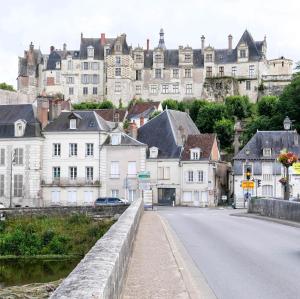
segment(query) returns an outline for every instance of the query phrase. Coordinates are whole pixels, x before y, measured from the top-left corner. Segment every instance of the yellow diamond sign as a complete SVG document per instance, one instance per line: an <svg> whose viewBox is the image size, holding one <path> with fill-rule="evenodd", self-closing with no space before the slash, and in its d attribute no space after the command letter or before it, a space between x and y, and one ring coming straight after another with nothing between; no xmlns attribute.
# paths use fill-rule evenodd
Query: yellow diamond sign
<svg viewBox="0 0 300 299"><path fill-rule="evenodd" d="M245 189L253 189L254 187L254 182L252 181L242 181L242 188Z"/></svg>
<svg viewBox="0 0 300 299"><path fill-rule="evenodd" d="M300 163L298 162L296 163L294 163L293 166L292 165L295 174L300 174Z"/></svg>

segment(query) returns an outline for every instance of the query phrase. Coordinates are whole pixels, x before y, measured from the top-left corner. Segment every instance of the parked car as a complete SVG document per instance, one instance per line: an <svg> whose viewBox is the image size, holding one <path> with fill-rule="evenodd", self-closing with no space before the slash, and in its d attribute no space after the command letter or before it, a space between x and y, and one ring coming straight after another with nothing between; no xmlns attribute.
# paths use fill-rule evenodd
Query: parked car
<svg viewBox="0 0 300 299"><path fill-rule="evenodd" d="M111 205L125 205L125 204L121 199L113 197L104 197L100 198L97 198L95 202L94 203L95 208L96 206Z"/></svg>

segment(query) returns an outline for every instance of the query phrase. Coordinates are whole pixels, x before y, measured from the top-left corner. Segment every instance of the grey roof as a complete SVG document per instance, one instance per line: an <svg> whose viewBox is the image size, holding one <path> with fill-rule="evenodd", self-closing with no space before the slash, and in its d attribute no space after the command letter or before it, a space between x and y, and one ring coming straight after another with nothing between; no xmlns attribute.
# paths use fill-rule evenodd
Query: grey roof
<svg viewBox="0 0 300 299"><path fill-rule="evenodd" d="M40 50L41 49L34 49L32 53L33 55L33 59L32 64L28 64L28 60L27 56L29 55L28 52L30 51L25 51L25 57L19 57L18 72L18 76L22 76L35 75L37 78L38 74L38 65L42 63L43 61L43 56Z"/></svg>
<svg viewBox="0 0 300 299"><path fill-rule="evenodd" d="M23 137L41 137L41 131L40 124L35 117L35 113L31 104L19 104L17 105L0 105L0 138L14 138L14 125L15 121L20 120L26 120L26 125L25 132ZM23 138L21 137L15 137L18 138Z"/></svg>
<svg viewBox="0 0 300 299"><path fill-rule="evenodd" d="M121 133L121 143L117 146L145 146L147 145L143 143L136 140L128 135L124 133ZM108 136L104 144L105 145L111 145L111 138L112 137ZM114 144L113 146L115 146Z"/></svg>
<svg viewBox="0 0 300 299"><path fill-rule="evenodd" d="M299 141L300 143L300 138L299 134L295 131L258 131L250 140L245 146L234 158L234 160L246 160L244 159L255 160L261 159L268 160L273 160L277 158L281 150L286 149L295 153L299 156L300 154L300 148ZM271 157L263 157L263 148L271 148L272 152ZM246 154L246 149L250 152L248 156Z"/></svg>
<svg viewBox="0 0 300 299"><path fill-rule="evenodd" d="M87 57L87 47L89 46L93 46L94 48L94 58L99 60L103 60L104 58L104 49L102 45L101 44L101 39L99 38L83 38L81 39L80 50L80 59L86 59Z"/></svg>
<svg viewBox="0 0 300 299"><path fill-rule="evenodd" d="M56 66L57 62L61 62L62 57L61 56L59 52L55 50L53 50L49 55L48 57L46 69L49 70L55 70L56 68Z"/></svg>
<svg viewBox="0 0 300 299"><path fill-rule="evenodd" d="M184 141L189 135L200 134L199 131L187 113L183 112L166 109L166 110L157 116L152 119L144 125L138 129L138 140L143 143L147 144L149 148L154 146L159 149L158 154L158 158L179 158Z"/></svg>
<svg viewBox="0 0 300 299"><path fill-rule="evenodd" d="M78 131L110 131L110 127L103 118L100 117L96 112L92 111L74 111L70 112L62 112L57 119L47 125L44 129L45 132L50 132L71 131L71 132ZM69 128L69 116L76 115L81 117L78 123L78 128L75 130Z"/></svg>

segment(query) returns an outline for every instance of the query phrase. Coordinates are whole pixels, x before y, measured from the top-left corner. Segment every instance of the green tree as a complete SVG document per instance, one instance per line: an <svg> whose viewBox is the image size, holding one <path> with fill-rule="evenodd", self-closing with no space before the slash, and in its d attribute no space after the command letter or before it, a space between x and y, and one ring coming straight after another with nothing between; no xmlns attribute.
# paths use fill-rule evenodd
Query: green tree
<svg viewBox="0 0 300 299"><path fill-rule="evenodd" d="M97 109L110 109L114 108L114 106L112 102L108 100L106 100L104 101L99 104L99 108Z"/></svg>
<svg viewBox="0 0 300 299"><path fill-rule="evenodd" d="M11 85L5 83L5 82L1 82L3 83L0 83L0 89L5 90L11 91L15 91L14 87Z"/></svg>
<svg viewBox="0 0 300 299"><path fill-rule="evenodd" d="M150 115L149 120L157 116L162 112L159 111L155 111Z"/></svg>
<svg viewBox="0 0 300 299"><path fill-rule="evenodd" d="M215 121L214 130L217 135L220 142L221 148L223 149L232 147L232 144L234 136L234 123L232 120L223 118L220 120Z"/></svg>
<svg viewBox="0 0 300 299"><path fill-rule="evenodd" d="M257 112L259 116L266 116L270 117L274 116L277 112L278 101L278 97L274 96L265 96L261 98L257 104Z"/></svg>
<svg viewBox="0 0 300 299"><path fill-rule="evenodd" d="M179 104L177 100L169 99L168 99L164 101L163 100L162 105L163 109L167 108L166 107L166 105L168 109L177 110L179 110Z"/></svg>
<svg viewBox="0 0 300 299"><path fill-rule="evenodd" d="M204 100L195 100L191 103L190 110L190 116L194 122L196 122L199 112L200 108L201 108L207 104L208 102Z"/></svg>
<svg viewBox="0 0 300 299"><path fill-rule="evenodd" d="M281 117L282 122L285 116L289 116L290 119L294 121L294 128L298 131L300 131L300 75L294 77L290 84L285 87L282 93L279 98L278 105L278 111Z"/></svg>
<svg viewBox="0 0 300 299"><path fill-rule="evenodd" d="M225 99L225 103L228 116L232 117L233 118L234 116L241 120L242 119L247 118L251 113L251 105L247 96L230 96Z"/></svg>
<svg viewBox="0 0 300 299"><path fill-rule="evenodd" d="M199 109L198 118L197 116L196 124L201 133L213 133L214 131L214 126L216 122L217 121L223 119L221 118L226 118L227 115L226 110L226 106L222 103L207 103L209 104L205 105Z"/></svg>

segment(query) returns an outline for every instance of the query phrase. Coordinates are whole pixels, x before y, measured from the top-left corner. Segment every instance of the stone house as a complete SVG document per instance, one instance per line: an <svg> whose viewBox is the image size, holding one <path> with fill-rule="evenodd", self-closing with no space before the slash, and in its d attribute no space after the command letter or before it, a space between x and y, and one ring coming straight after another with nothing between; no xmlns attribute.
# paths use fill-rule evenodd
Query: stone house
<svg viewBox="0 0 300 299"><path fill-rule="evenodd" d="M41 158L43 142L44 140L41 134L41 129L40 124L36 117L36 113L34 107L30 104L21 104L17 105L1 105L0 108L0 201L5 207L28 206L42 206L41 191L40 185L41 181Z"/></svg>
<svg viewBox="0 0 300 299"><path fill-rule="evenodd" d="M238 154L234 157L233 162L234 188L234 193L235 201L238 206L243 206L246 192L250 193L252 196L278 198L283 198L283 187L279 181L284 175L284 170L280 163L276 161L281 150L286 149L295 153L300 156L299 134L295 131L288 129L289 130L275 131L259 131L255 134ZM290 169L290 185L291 197L300 197L300 175L294 172L292 166ZM255 180L255 185L253 189L243 189L241 185L242 181L246 179L246 169L250 167L251 173L251 179ZM256 181L261 179L261 185L259 188Z"/></svg>
<svg viewBox="0 0 300 299"><path fill-rule="evenodd" d="M221 189L221 184L217 182L218 165L220 162L220 156L216 136L213 134L201 134L187 113L167 109L138 129L138 140L148 145L148 150L146 164L146 168L150 173L150 181L151 183L154 203L165 205L184 205L216 206L223 192ZM223 175L227 176L226 171Z"/></svg>

